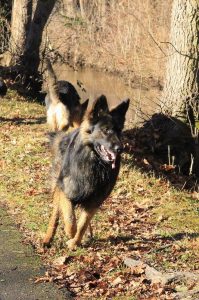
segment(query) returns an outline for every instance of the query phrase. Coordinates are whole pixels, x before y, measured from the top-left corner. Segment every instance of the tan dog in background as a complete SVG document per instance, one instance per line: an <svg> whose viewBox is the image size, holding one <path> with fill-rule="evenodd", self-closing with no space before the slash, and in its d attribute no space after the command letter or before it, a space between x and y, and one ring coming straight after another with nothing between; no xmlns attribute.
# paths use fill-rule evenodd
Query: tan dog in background
<svg viewBox="0 0 199 300"><path fill-rule="evenodd" d="M83 117L88 105L88 99L82 105L80 102L80 97L75 88L72 84L67 81L58 81L51 64L49 59L46 59L46 64L48 75L47 80L48 88L48 92L45 98L45 101L47 109L47 122L49 126L52 131L56 131L67 130L70 126L75 127L79 127L82 121Z"/></svg>

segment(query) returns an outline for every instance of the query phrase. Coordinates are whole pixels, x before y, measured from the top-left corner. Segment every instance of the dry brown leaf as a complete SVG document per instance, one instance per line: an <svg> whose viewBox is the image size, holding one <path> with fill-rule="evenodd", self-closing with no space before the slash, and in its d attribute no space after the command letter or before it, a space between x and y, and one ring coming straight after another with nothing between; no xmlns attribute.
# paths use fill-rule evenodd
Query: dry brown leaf
<svg viewBox="0 0 199 300"><path fill-rule="evenodd" d="M56 266L64 265L66 261L67 257L68 256L61 256L57 258L53 261L53 265Z"/></svg>
<svg viewBox="0 0 199 300"><path fill-rule="evenodd" d="M115 278L111 284L113 286L115 286L122 282L122 281L121 277L117 277L116 280Z"/></svg>
<svg viewBox="0 0 199 300"><path fill-rule="evenodd" d="M175 168L175 166L171 165L164 164L160 166L160 170L169 171L176 169Z"/></svg>
<svg viewBox="0 0 199 300"><path fill-rule="evenodd" d="M145 266L143 265L137 265L139 266L132 267L131 270L132 274L136 275L137 276L141 275L145 273Z"/></svg>
<svg viewBox="0 0 199 300"><path fill-rule="evenodd" d="M147 159L144 158L143 161L145 165L150 165L150 164Z"/></svg>

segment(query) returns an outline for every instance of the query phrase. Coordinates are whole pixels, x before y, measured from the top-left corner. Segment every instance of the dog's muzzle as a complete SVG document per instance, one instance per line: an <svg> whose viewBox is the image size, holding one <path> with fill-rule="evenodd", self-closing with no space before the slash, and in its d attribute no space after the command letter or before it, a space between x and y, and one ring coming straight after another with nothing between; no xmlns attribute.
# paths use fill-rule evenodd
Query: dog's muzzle
<svg viewBox="0 0 199 300"><path fill-rule="evenodd" d="M115 152L112 151L108 149L103 145L97 145L96 148L97 153L98 153L102 160L107 161L105 162L111 163L112 169L116 168L115 167L115 165L116 159L118 154L121 153L122 149L120 146L116 145L114 148Z"/></svg>

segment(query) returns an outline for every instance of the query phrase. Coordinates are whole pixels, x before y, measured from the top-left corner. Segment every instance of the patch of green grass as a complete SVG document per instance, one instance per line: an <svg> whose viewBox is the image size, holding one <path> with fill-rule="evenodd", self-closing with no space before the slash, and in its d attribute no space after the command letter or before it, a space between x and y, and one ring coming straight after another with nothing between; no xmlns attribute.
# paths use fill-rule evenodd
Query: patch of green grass
<svg viewBox="0 0 199 300"><path fill-rule="evenodd" d="M45 107L35 102L28 102L13 92L9 92L7 98L1 99L1 110L0 114L1 120L0 129L0 137L2 142L0 146L1 168L0 174L2 179L0 183L0 193L6 196L1 199L5 201L12 211L19 211L18 218L24 221L28 229L38 233L43 226L43 207L47 206L47 199L46 194L42 192L46 186L46 182L48 177L49 155L48 151L42 145L46 139L44 134L47 128L45 123L40 123L40 119L45 118Z"/></svg>

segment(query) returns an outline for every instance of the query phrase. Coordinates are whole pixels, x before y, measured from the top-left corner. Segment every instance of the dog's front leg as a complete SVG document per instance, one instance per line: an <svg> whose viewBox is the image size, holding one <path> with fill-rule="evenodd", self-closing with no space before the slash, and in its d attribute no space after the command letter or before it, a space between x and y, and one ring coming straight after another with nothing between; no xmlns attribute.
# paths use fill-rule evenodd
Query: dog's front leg
<svg viewBox="0 0 199 300"><path fill-rule="evenodd" d="M59 208L60 195L60 191L56 188L53 195L53 210L49 223L48 227L47 232L43 241L43 246L45 247L49 247L52 241L56 231L58 225L60 209Z"/></svg>
<svg viewBox="0 0 199 300"><path fill-rule="evenodd" d="M77 227L77 231L73 239L70 239L67 243L67 245L69 249L73 249L77 246L81 244L81 241L86 230L90 222L97 210L96 207L95 209L91 209L87 210L86 209L82 209L82 212L81 212Z"/></svg>
<svg viewBox="0 0 199 300"><path fill-rule="evenodd" d="M74 238L75 235L77 230L76 219L74 206L69 199L68 200L65 196L60 199L60 210L61 210L64 222L64 227L66 235L71 239Z"/></svg>

